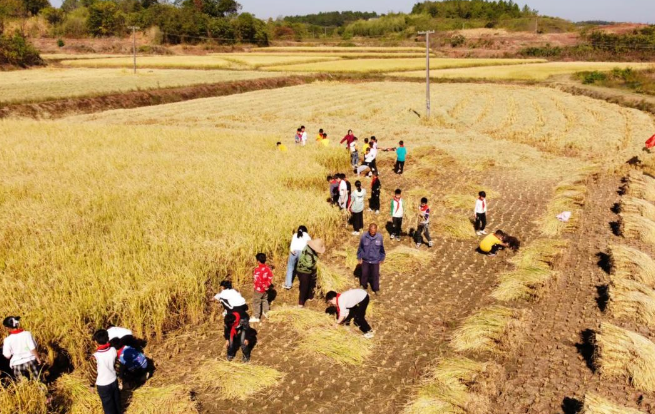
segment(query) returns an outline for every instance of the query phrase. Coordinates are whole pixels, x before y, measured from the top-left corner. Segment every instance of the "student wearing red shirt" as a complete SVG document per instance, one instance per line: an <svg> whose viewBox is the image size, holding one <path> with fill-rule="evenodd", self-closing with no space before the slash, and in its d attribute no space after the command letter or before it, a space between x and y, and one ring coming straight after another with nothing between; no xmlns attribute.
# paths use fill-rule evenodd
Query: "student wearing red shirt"
<svg viewBox="0 0 655 414"><path fill-rule="evenodd" d="M263 253L259 253L255 256L259 264L253 271L254 288L253 299L253 317L249 319L251 323L259 322L262 315L266 317L269 310L268 290L272 283L273 274L270 268L266 263L266 255Z"/></svg>

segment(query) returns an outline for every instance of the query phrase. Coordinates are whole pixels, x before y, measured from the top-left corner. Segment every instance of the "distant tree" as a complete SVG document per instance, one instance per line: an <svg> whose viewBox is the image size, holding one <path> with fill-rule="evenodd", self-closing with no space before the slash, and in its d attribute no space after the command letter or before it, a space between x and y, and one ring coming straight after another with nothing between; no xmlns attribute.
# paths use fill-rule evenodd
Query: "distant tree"
<svg viewBox="0 0 655 414"><path fill-rule="evenodd" d="M89 32L95 36L108 36L120 34L124 31L124 16L115 2L107 0L94 2L88 9L89 15L87 22Z"/></svg>
<svg viewBox="0 0 655 414"><path fill-rule="evenodd" d="M176 4L186 8L192 8L199 12L206 14L211 17L229 17L234 16L238 13L242 6L236 0L177 0Z"/></svg>

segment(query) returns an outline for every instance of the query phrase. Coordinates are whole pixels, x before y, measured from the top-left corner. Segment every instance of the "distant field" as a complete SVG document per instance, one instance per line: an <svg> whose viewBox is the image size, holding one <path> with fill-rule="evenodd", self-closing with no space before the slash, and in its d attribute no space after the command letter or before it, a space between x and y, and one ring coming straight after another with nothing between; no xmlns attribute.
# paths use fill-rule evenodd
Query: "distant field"
<svg viewBox="0 0 655 414"><path fill-rule="evenodd" d="M448 69L431 71L430 76L434 78L491 79L541 80L544 80L552 76L557 75L571 74L584 71L609 71L618 67L622 68L631 67L638 69L646 68L652 66L652 64L646 63L627 63L605 62L552 62L548 63L539 63L522 65L463 68ZM417 71L413 72L408 72L390 73L389 75L413 78L418 78L425 77L425 71Z"/></svg>
<svg viewBox="0 0 655 414"><path fill-rule="evenodd" d="M137 90L165 88L233 81L275 77L281 74L266 72L242 71L226 71L147 69L139 70L135 76L131 70L120 69L56 68L46 68L27 71L19 71L5 72L0 78L0 102L5 103L32 102L74 97L88 96Z"/></svg>
<svg viewBox="0 0 655 414"><path fill-rule="evenodd" d="M148 56L144 57L138 57L137 62L140 67L149 68L172 69L228 69L235 66L234 63L215 56ZM133 66L133 61L131 57L123 58L84 59L70 60L65 60L61 62L62 65L71 67L112 68L129 68Z"/></svg>
<svg viewBox="0 0 655 414"><path fill-rule="evenodd" d="M130 57L130 55L124 54L96 54L92 53L82 54L57 53L50 54L47 53L39 55L44 59L47 60L66 60L89 59L112 58Z"/></svg>
<svg viewBox="0 0 655 414"><path fill-rule="evenodd" d="M271 47L252 49L258 52L284 52L286 53L291 52L295 53L312 52L348 53L377 52L391 53L414 52L425 52L425 47L334 47L324 46L310 47L304 46L302 47Z"/></svg>
<svg viewBox="0 0 655 414"><path fill-rule="evenodd" d="M324 63L311 63L281 66L271 66L266 69L279 71L284 70L303 72L327 72L378 73L400 71L410 71L414 70L425 69L425 58L402 58L400 59L366 59L342 60L334 62ZM482 66L515 65L530 63L545 62L545 60L537 59L465 59L443 58L435 58L431 60L431 67L436 69L455 68L460 68Z"/></svg>

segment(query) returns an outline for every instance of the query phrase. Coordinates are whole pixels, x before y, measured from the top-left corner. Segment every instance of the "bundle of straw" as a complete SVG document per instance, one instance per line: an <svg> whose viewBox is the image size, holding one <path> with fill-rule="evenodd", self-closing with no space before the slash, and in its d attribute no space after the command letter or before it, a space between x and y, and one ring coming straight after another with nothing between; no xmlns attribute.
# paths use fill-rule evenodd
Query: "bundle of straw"
<svg viewBox="0 0 655 414"><path fill-rule="evenodd" d="M22 379L17 381L12 380L0 387L0 413L5 414L47 414L47 392L47 388L42 382Z"/></svg>
<svg viewBox="0 0 655 414"><path fill-rule="evenodd" d="M524 311L500 306L493 306L480 311L465 320L463 324L454 332L451 344L454 349L461 352L466 351L485 352L500 353L515 345L517 341L510 340L523 325Z"/></svg>
<svg viewBox="0 0 655 414"><path fill-rule="evenodd" d="M636 333L618 327L609 323L603 322L594 339L595 351L592 360L603 378L627 378L633 386L639 390L651 392L655 391L655 344L646 338Z"/></svg>
<svg viewBox="0 0 655 414"><path fill-rule="evenodd" d="M401 245L388 252L385 260L384 267L392 272L409 272L417 270L420 267L429 263L432 257L430 253L424 250L420 250L403 245Z"/></svg>
<svg viewBox="0 0 655 414"><path fill-rule="evenodd" d="M655 205L648 201L641 199L628 196L622 197L621 206L621 212L630 214L639 215L650 220L655 220Z"/></svg>
<svg viewBox="0 0 655 414"><path fill-rule="evenodd" d="M577 228L581 211L581 207L584 206L587 189L585 183L592 170L586 170L566 179L559 183L555 189L554 196L547 206L547 210L545 216L539 221L542 233L546 236L551 237L561 235L562 233L571 231ZM569 211L573 214L568 222L561 222L557 219L557 215L565 211Z"/></svg>
<svg viewBox="0 0 655 414"><path fill-rule="evenodd" d="M188 388L178 385L171 385L173 386L155 387L144 386L138 389L133 393L127 414L198 414L199 412L197 405L191 398L191 392Z"/></svg>
<svg viewBox="0 0 655 414"><path fill-rule="evenodd" d="M330 291L335 291L339 292L346 288L349 284L349 278L327 266L319 262L317 270L317 290L324 295Z"/></svg>
<svg viewBox="0 0 655 414"><path fill-rule="evenodd" d="M655 327L655 291L650 287L634 281L625 279L616 279L610 284L609 295L608 309L615 317L629 319L651 327Z"/></svg>
<svg viewBox="0 0 655 414"><path fill-rule="evenodd" d="M89 381L73 374L66 374L57 380L56 384L59 395L64 403L63 405L68 409L68 414L103 414L104 412L98 395L89 388Z"/></svg>
<svg viewBox="0 0 655 414"><path fill-rule="evenodd" d="M634 280L655 289L655 261L647 254L636 249L623 245L611 245L609 248L609 253L611 260L611 273L613 280L621 279Z"/></svg>
<svg viewBox="0 0 655 414"><path fill-rule="evenodd" d="M626 186L626 194L630 195L630 196L644 199L651 202L655 202L655 179L644 174L640 171L632 170L626 178L627 185Z"/></svg>
<svg viewBox="0 0 655 414"><path fill-rule="evenodd" d="M458 215L450 214L445 216L440 217L436 220L437 224L436 227L441 229L448 235L456 239L461 240L471 239L471 238L475 237L475 233L473 225L466 215Z"/></svg>
<svg viewBox="0 0 655 414"><path fill-rule="evenodd" d="M655 221L653 221L641 216L633 214L620 214L621 219L622 233L624 237L636 239L648 244L655 244Z"/></svg>
<svg viewBox="0 0 655 414"><path fill-rule="evenodd" d="M618 405L596 394L590 393L585 395L583 408L580 414L645 414L644 412L634 409Z"/></svg>
<svg viewBox="0 0 655 414"><path fill-rule="evenodd" d="M195 374L193 378L193 382L200 389L216 393L220 398L227 399L235 399L244 400L265 389L274 386L283 378L283 374L272 368L258 365L229 362L222 359L214 359L205 362Z"/></svg>

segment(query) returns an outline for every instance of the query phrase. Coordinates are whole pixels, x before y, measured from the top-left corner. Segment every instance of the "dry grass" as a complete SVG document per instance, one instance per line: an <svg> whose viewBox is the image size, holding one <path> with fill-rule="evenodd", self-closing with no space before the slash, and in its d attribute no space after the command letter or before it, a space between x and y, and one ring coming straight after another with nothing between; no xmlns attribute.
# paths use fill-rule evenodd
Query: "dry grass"
<svg viewBox="0 0 655 414"><path fill-rule="evenodd" d="M620 213L621 221L621 230L624 237L631 239L635 239L651 245L655 245L655 221L649 219L635 214L626 214Z"/></svg>
<svg viewBox="0 0 655 414"><path fill-rule="evenodd" d="M475 238L475 231L473 223L469 220L468 216L459 214L446 214L448 215L437 217L435 221L436 223L435 229L437 228L444 232L448 236L460 240L465 240Z"/></svg>
<svg viewBox="0 0 655 414"><path fill-rule="evenodd" d="M425 70L425 58L399 58L397 59L353 59L330 62L326 64L320 63L312 63L278 66L269 66L266 70L277 70L303 72L326 72L330 73L334 72L349 73L380 73L391 72L410 71L422 69ZM543 60L507 59L477 59L433 58L430 62L431 68L439 69L484 66L507 65L515 65L543 61Z"/></svg>
<svg viewBox="0 0 655 414"><path fill-rule="evenodd" d="M17 381L9 381L0 386L0 414L48 414L47 404L48 392L45 385L37 381L30 381L24 379Z"/></svg>
<svg viewBox="0 0 655 414"><path fill-rule="evenodd" d="M244 400L251 397L267 388L277 385L283 378L284 374L272 368L253 364L245 364L233 362L228 362L222 359L205 360L202 365L194 374L192 382L200 389L206 392L211 392L218 397L222 399L235 399Z"/></svg>
<svg viewBox="0 0 655 414"><path fill-rule="evenodd" d="M317 290L324 295L330 291L340 292L349 286L349 277L320 262L319 261L317 272Z"/></svg>
<svg viewBox="0 0 655 414"><path fill-rule="evenodd" d="M318 55L307 54L303 55L297 54L286 55L267 53L245 53L241 54L231 53L208 55L213 58L217 57L233 63L237 65L255 69L270 66L280 66L298 64L308 64L325 62L326 65L329 65L331 61L339 60L340 56L331 56L326 54Z"/></svg>
<svg viewBox="0 0 655 414"><path fill-rule="evenodd" d="M493 306L480 311L466 319L460 327L454 332L451 343L452 347L457 351L462 352L467 351L501 353L517 345L516 337L517 332L522 329L524 322L524 312L520 310L499 306Z"/></svg>
<svg viewBox="0 0 655 414"><path fill-rule="evenodd" d="M430 77L435 78L462 79L498 79L502 80L506 79L542 81L547 79L552 76L561 75L572 74L585 71L610 71L615 68L625 68L629 67L637 69L644 69L651 66L647 63L584 62L555 62L541 63L530 61L523 65L465 68L438 70L431 70ZM425 77L425 72L420 72L408 72L392 73L388 75L415 78Z"/></svg>
<svg viewBox="0 0 655 414"><path fill-rule="evenodd" d="M146 56L137 58L137 66L140 68L171 69L226 69L239 68L240 65L216 56ZM60 62L61 65L69 67L102 68L126 68L128 69L133 67L133 60L130 56L123 58L80 59L72 60L64 60Z"/></svg>
<svg viewBox="0 0 655 414"><path fill-rule="evenodd" d="M27 71L4 72L0 80L0 103L16 103L35 102L74 97L87 97L113 93L176 87L275 77L280 74L249 71L221 71L148 69L139 71L135 76L131 70L121 69L44 68Z"/></svg>
<svg viewBox="0 0 655 414"><path fill-rule="evenodd" d="M103 414L104 412L99 398L96 392L90 388L91 381L72 374L65 374L56 382L58 404L65 408L69 414Z"/></svg>
<svg viewBox="0 0 655 414"><path fill-rule="evenodd" d="M596 394L590 393L585 395L583 408L580 414L645 414L644 412L623 406L617 404Z"/></svg>
<svg viewBox="0 0 655 414"><path fill-rule="evenodd" d="M353 365L361 365L372 352L372 342L364 338L361 334L353 332L355 328L335 327L335 318L326 314L306 309L283 307L269 313L269 320L274 323L286 323L291 325L301 338L299 349L310 355L321 355L338 364Z"/></svg>
<svg viewBox="0 0 655 414"><path fill-rule="evenodd" d="M121 54L105 54L97 53L99 54L91 53L82 54L60 53L43 53L39 55L46 60L67 60L88 59L111 58L126 58L131 57L131 55Z"/></svg>
<svg viewBox="0 0 655 414"><path fill-rule="evenodd" d="M626 280L633 280L655 289L655 262L648 254L633 248L623 245L611 245L609 248L609 253L611 260L611 274L613 280L625 279Z"/></svg>
<svg viewBox="0 0 655 414"><path fill-rule="evenodd" d="M626 194L636 198L640 198L651 202L655 202L655 179L639 171L632 170L626 178Z"/></svg>
<svg viewBox="0 0 655 414"><path fill-rule="evenodd" d="M593 171L593 168L589 168L564 180L559 183L554 192L554 196L548 204L546 214L539 222L542 234L548 237L560 236L564 233L572 231L579 227L580 217L585 201L587 189L585 184L588 177ZM567 222L562 222L557 219L557 215L566 211L572 212L571 219Z"/></svg>
<svg viewBox="0 0 655 414"><path fill-rule="evenodd" d="M638 334L604 322L595 336L594 364L604 379L626 379L636 388L642 391L655 392L655 344L648 339Z"/></svg>
<svg viewBox="0 0 655 414"><path fill-rule="evenodd" d="M639 215L650 220L655 220L655 205L648 201L641 199L633 197L628 196L624 196L621 201L621 212L629 214Z"/></svg>
<svg viewBox="0 0 655 414"><path fill-rule="evenodd" d="M402 245L388 251L383 267L390 272L401 272L403 273L415 271L422 266L429 264L433 256L432 254L427 251L414 248L408 246Z"/></svg>
<svg viewBox="0 0 655 414"><path fill-rule="evenodd" d="M345 47L323 46L292 46L284 47L276 46L274 47L269 47L252 49L257 52L268 53L277 53L281 52L288 53L302 53L309 52L332 53L337 53L341 54L350 53L394 53L417 52L421 52L425 53L425 49L420 47L374 47L370 46L362 47Z"/></svg>
<svg viewBox="0 0 655 414"><path fill-rule="evenodd" d="M650 287L635 281L623 279L614 279L610 285L609 292L609 300L607 309L614 317L635 321L642 325L651 327L655 327L655 291Z"/></svg>
<svg viewBox="0 0 655 414"><path fill-rule="evenodd" d="M460 357L454 357L441 360L426 379L418 392L417 398L403 410L403 414L486 414L489 409L489 400L484 391L488 388L494 387L493 383L497 380L500 367L493 363L483 363Z"/></svg>

